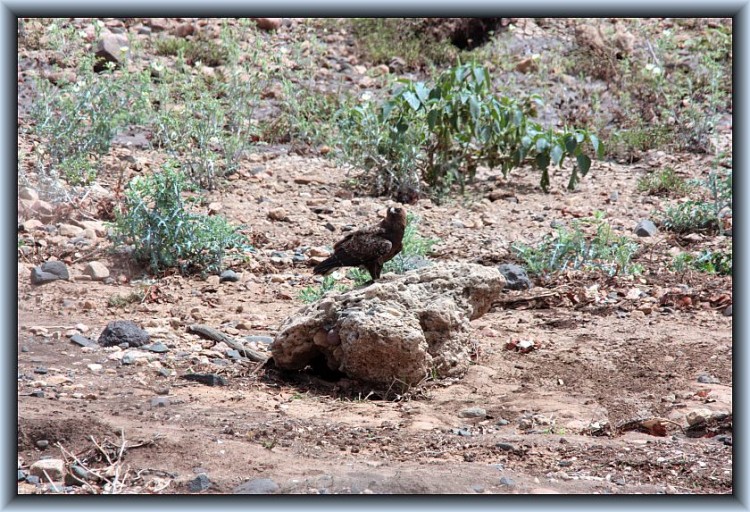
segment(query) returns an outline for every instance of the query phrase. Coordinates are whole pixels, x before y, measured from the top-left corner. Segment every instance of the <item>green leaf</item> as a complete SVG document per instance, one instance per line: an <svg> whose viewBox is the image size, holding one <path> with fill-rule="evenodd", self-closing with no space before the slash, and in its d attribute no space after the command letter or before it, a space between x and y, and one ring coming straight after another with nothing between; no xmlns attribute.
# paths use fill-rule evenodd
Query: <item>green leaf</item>
<svg viewBox="0 0 750 512"><path fill-rule="evenodd" d="M481 85L484 83L485 77L485 70L483 67L479 66L475 66L472 71L473 71L474 78L477 84Z"/></svg>
<svg viewBox="0 0 750 512"><path fill-rule="evenodd" d="M428 126L431 131L434 130L436 124L439 116L439 114L438 110L432 110L428 112L427 118Z"/></svg>
<svg viewBox="0 0 750 512"><path fill-rule="evenodd" d="M550 156L546 153L538 153L535 159L536 164L538 168L543 170L545 174L550 162Z"/></svg>
<svg viewBox="0 0 750 512"><path fill-rule="evenodd" d="M536 142L536 149L539 154L543 154L549 147L549 143L546 138L542 137L540 137ZM544 155L548 158L549 159L548 155Z"/></svg>
<svg viewBox="0 0 750 512"><path fill-rule="evenodd" d="M423 104L429 96L431 91L427 88L423 82L417 82L415 85L415 91L417 96Z"/></svg>
<svg viewBox="0 0 750 512"><path fill-rule="evenodd" d="M585 139L585 135L583 132L579 131L578 130L575 134L576 141L579 143L582 143Z"/></svg>
<svg viewBox="0 0 750 512"><path fill-rule="evenodd" d="M402 96L407 102L411 107L415 111L419 109L421 103L419 99L413 92L409 91L405 91Z"/></svg>
<svg viewBox="0 0 750 512"><path fill-rule="evenodd" d="M471 96L469 99L470 114L474 122L478 122L480 115L480 106L474 96Z"/></svg>
<svg viewBox="0 0 750 512"><path fill-rule="evenodd" d="M564 152L561 146L556 144L552 149L550 153L553 165L558 166L560 165L563 157Z"/></svg>
<svg viewBox="0 0 750 512"><path fill-rule="evenodd" d="M591 165L591 160L586 154L581 154L576 157L579 170L584 177L587 173Z"/></svg>
<svg viewBox="0 0 750 512"><path fill-rule="evenodd" d="M574 136L570 134L566 134L565 137L565 147L569 154L573 154L578 144Z"/></svg>
<svg viewBox="0 0 750 512"><path fill-rule="evenodd" d="M604 149L603 145L596 135L589 134L589 138L597 156L597 158L602 159L604 155Z"/></svg>

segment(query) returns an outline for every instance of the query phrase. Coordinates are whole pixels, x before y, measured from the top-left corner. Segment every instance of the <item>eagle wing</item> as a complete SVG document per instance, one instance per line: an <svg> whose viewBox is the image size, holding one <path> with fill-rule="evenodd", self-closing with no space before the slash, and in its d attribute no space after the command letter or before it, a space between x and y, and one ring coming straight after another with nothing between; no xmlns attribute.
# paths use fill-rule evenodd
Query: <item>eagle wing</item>
<svg viewBox="0 0 750 512"><path fill-rule="evenodd" d="M348 266L356 266L365 264L369 262L378 262L388 255L392 248L392 243L387 239L382 237L374 232L355 232L350 234L335 244L334 251L338 261L343 265Z"/></svg>

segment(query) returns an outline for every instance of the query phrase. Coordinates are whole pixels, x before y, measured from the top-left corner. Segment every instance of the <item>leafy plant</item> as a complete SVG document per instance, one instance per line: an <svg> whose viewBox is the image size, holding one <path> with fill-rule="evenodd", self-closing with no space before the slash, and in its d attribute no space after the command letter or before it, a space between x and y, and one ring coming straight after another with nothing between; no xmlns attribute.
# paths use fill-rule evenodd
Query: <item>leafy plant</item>
<svg viewBox="0 0 750 512"><path fill-rule="evenodd" d="M398 199L420 193L422 179L436 196L444 195L456 183L463 193L465 185L473 180L478 166L501 167L505 176L514 168L530 162L541 171L540 185L546 192L549 188L549 165L561 166L567 156L575 160L568 187L574 188L582 175L588 172L592 161L584 150L585 142L590 143L596 155L602 157L603 146L597 137L582 129L558 131L544 128L528 118L534 115L541 99L533 95L523 102L507 97L498 97L492 93L489 73L484 67L474 64L462 64L442 73L433 85L402 79L389 100L379 105L368 102L344 112L341 119L343 158L349 163L364 169L374 178L375 193L393 193Z"/></svg>
<svg viewBox="0 0 750 512"><path fill-rule="evenodd" d="M726 252L705 250L696 256L687 252L683 252L675 256L671 262L670 267L673 271L683 274L690 270L696 270L701 272L713 274L732 275L732 251Z"/></svg>
<svg viewBox="0 0 750 512"><path fill-rule="evenodd" d="M668 207L662 215L663 225L669 230L680 233L706 231L724 232L723 218L731 214L733 201L732 192L732 173L731 169L724 173L715 170L711 171L705 180L698 182L698 192L702 192L703 197L699 199L693 199Z"/></svg>
<svg viewBox="0 0 750 512"><path fill-rule="evenodd" d="M571 231L563 226L557 228L556 232L543 238L535 247L517 241L511 245L511 250L523 260L529 273L535 275L549 275L572 269L579 270L596 270L604 272L608 275L626 275L642 272L641 266L631 262L639 247L637 243L631 241L628 237L615 235L609 224L605 222L601 214L588 221L574 221ZM583 228L587 224L597 228L593 236L587 235Z"/></svg>
<svg viewBox="0 0 750 512"><path fill-rule="evenodd" d="M199 35L196 39L189 40L189 39L173 37L166 37L156 40L155 45L157 55L176 56L182 56L188 64L193 65L199 62L206 66L215 67L227 64L229 62L230 50L224 45Z"/></svg>
<svg viewBox="0 0 750 512"><path fill-rule="evenodd" d="M199 271L210 272L219 270L226 251L233 248L242 248L247 242L246 238L242 235L221 216L208 216L190 212L187 207L198 200L194 198L183 198L183 192L186 188L185 177L173 161L163 167L162 172L143 177L137 177L130 182L124 194L124 211L117 212L114 224L113 241L117 244L132 244L134 248L133 255L136 260L146 263L154 273L174 268L185 274Z"/></svg>

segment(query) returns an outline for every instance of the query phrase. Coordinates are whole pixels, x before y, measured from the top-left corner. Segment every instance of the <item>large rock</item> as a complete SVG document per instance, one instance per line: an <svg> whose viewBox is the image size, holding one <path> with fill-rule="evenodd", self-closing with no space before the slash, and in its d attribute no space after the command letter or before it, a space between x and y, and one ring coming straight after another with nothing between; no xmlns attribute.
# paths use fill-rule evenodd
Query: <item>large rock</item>
<svg viewBox="0 0 750 512"><path fill-rule="evenodd" d="M109 323L102 332L98 340L98 344L105 347L121 345L125 341L131 347L140 347L149 343L150 339L150 334L131 321L121 320L117 320Z"/></svg>
<svg viewBox="0 0 750 512"><path fill-rule="evenodd" d="M324 362L330 370L339 371L352 378L386 386L398 381L411 385L417 383L434 370L439 376L462 375L470 362L469 321L485 314L505 286L505 279L497 269L469 263L449 263L417 269L400 276L386 277L374 284L336 295L330 294L319 301L304 307L284 321L271 347L275 364L282 369L296 370Z"/></svg>

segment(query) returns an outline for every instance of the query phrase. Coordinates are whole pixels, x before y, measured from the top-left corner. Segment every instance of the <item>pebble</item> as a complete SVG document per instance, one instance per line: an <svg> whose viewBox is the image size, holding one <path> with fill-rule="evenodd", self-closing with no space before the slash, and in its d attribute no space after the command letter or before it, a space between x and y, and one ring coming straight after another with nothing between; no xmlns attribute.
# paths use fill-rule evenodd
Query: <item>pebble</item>
<svg viewBox="0 0 750 512"><path fill-rule="evenodd" d="M712 413L710 410L705 408L691 410L686 416L687 421L690 426L697 425L705 422L712 417Z"/></svg>
<svg viewBox="0 0 750 512"><path fill-rule="evenodd" d="M474 484L470 487L477 493L484 493L485 491L485 487L480 484Z"/></svg>
<svg viewBox="0 0 750 512"><path fill-rule="evenodd" d="M500 484L504 486L513 486L515 483L511 478L504 476L500 478Z"/></svg>
<svg viewBox="0 0 750 512"><path fill-rule="evenodd" d="M17 477L17 481L23 481L27 476L26 472L24 470L18 469Z"/></svg>
<svg viewBox="0 0 750 512"><path fill-rule="evenodd" d="M500 426L504 426L509 424L509 421L505 419L501 418L496 422L496 425Z"/></svg>
<svg viewBox="0 0 750 512"><path fill-rule="evenodd" d="M253 342L263 344L270 344L274 341L273 337L268 336L256 335L244 336L244 339L248 342Z"/></svg>
<svg viewBox="0 0 750 512"><path fill-rule="evenodd" d="M220 375L210 374L191 373L182 376L183 379L198 382L210 386L223 386L227 385L226 379Z"/></svg>
<svg viewBox="0 0 750 512"><path fill-rule="evenodd" d="M228 281L229 282L236 282L240 280L240 278L238 274L232 270L229 269L222 272L219 277L219 281L222 282Z"/></svg>
<svg viewBox="0 0 750 512"><path fill-rule="evenodd" d="M169 351L169 348L164 344L160 342L158 342L142 347L143 348L151 352L158 353L164 353Z"/></svg>
<svg viewBox="0 0 750 512"><path fill-rule="evenodd" d="M47 448L49 445L49 441L44 439L36 441L36 445L37 447L43 450Z"/></svg>
<svg viewBox="0 0 750 512"><path fill-rule="evenodd" d="M84 269L82 274L89 276L92 280L97 281L102 281L110 276L110 272L108 268L102 263L97 261L93 261L88 263Z"/></svg>
<svg viewBox="0 0 750 512"><path fill-rule="evenodd" d="M515 447L512 444L503 442L500 442L495 445L498 449L505 451L515 451Z"/></svg>
<svg viewBox="0 0 750 512"><path fill-rule="evenodd" d="M43 459L36 462L30 466L29 470L30 474L46 480L45 471L51 481L62 481L65 473L65 466L63 460L50 458L51 459Z"/></svg>
<svg viewBox="0 0 750 512"><path fill-rule="evenodd" d="M41 484L41 480L39 476L33 475L27 475L25 481L28 483L34 485L39 485Z"/></svg>
<svg viewBox="0 0 750 512"><path fill-rule="evenodd" d="M720 383L719 379L716 378L712 376L704 374L703 374L698 377L697 381L700 383L709 384L718 384Z"/></svg>
<svg viewBox="0 0 750 512"><path fill-rule="evenodd" d="M83 228L74 225L68 224L59 224L58 231L59 235L68 237L77 236L83 232Z"/></svg>
<svg viewBox="0 0 750 512"><path fill-rule="evenodd" d="M658 231L655 225L652 221L647 219L642 219L636 226L634 230L635 234L641 237L645 237L654 236Z"/></svg>
<svg viewBox="0 0 750 512"><path fill-rule="evenodd" d="M39 198L38 192L34 189L29 187L24 187L19 190L19 197L22 199L34 201L38 200Z"/></svg>
<svg viewBox="0 0 750 512"><path fill-rule="evenodd" d="M206 490L210 487L210 481L208 477L205 473L201 473L196 477L188 482L188 491L195 493L200 492Z"/></svg>
<svg viewBox="0 0 750 512"><path fill-rule="evenodd" d="M61 279L68 280L69 278L69 274L66 265L59 261L49 261L44 263L40 266L36 267L31 270L31 283L38 285Z"/></svg>
<svg viewBox="0 0 750 512"><path fill-rule="evenodd" d="M722 312L722 314L725 316L732 316L732 304L729 304Z"/></svg>
<svg viewBox="0 0 750 512"><path fill-rule="evenodd" d="M273 494L279 490L278 484L271 479L265 478L257 478L248 481L236 487L233 491L234 494Z"/></svg>
<svg viewBox="0 0 750 512"><path fill-rule="evenodd" d="M152 398L150 404L152 408L166 407L166 406L170 405L170 401L168 397L164 396L160 396Z"/></svg>
<svg viewBox="0 0 750 512"><path fill-rule="evenodd" d="M528 277L525 269L517 265L511 264L502 264L497 268L506 280L506 288L513 290L523 290L532 288L533 284Z"/></svg>
<svg viewBox="0 0 750 512"><path fill-rule="evenodd" d="M487 414L485 409L478 407L472 407L463 410L459 412L458 416L464 418L485 418Z"/></svg>
<svg viewBox="0 0 750 512"><path fill-rule="evenodd" d="M93 363L88 365L87 364L88 369L93 373L100 373L103 368L104 367L100 364Z"/></svg>

